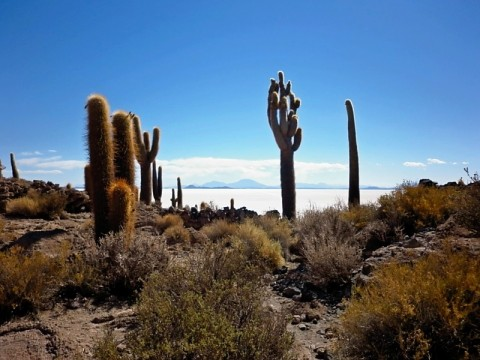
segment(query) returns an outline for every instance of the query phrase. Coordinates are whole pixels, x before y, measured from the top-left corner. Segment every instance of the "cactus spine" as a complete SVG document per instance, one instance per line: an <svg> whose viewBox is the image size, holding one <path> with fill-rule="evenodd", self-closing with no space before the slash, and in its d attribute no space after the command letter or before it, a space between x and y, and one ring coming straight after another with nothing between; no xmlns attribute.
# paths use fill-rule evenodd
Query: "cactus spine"
<svg viewBox="0 0 480 360"><path fill-rule="evenodd" d="M12 171L12 176L14 179L18 179L20 178L18 170L16 164L15 157L14 153L10 153L10 159Z"/></svg>
<svg viewBox="0 0 480 360"><path fill-rule="evenodd" d="M274 136L276 142L280 150L280 166L282 201L282 215L290 220L296 217L296 195L294 165L294 152L299 148L302 138L302 129L298 127L298 121L297 110L300 106L301 102L291 90L291 84L290 80L285 86L284 79L284 75L281 71L278 73L279 81L272 79L268 93L268 102L267 113L269 124Z"/></svg>
<svg viewBox="0 0 480 360"><path fill-rule="evenodd" d="M134 127L136 155L137 160L140 165L141 173L141 181L140 200L148 205L151 204L152 198L152 174L151 165L155 159L159 148L160 130L156 126L153 130L153 135L152 144L150 148L150 139L148 131L143 133L143 141L142 138L142 134L140 120L135 114L133 120Z"/></svg>
<svg viewBox="0 0 480 360"><path fill-rule="evenodd" d="M115 175L115 179L124 179L133 190L135 186L135 156L132 126L130 115L122 111L118 111L113 114L112 118L114 146L114 153Z"/></svg>
<svg viewBox="0 0 480 360"><path fill-rule="evenodd" d="M349 152L349 188L348 203L350 208L360 205L359 173L359 163L356 136L355 122L353 105L351 101L347 99L345 102L348 118L348 130Z"/></svg>
<svg viewBox="0 0 480 360"><path fill-rule="evenodd" d="M118 232L123 229L125 233L128 241L129 240L133 232L134 224L134 218L132 215L135 210L135 201L134 196L135 192L132 189L131 185L124 179L121 178L114 181L111 186L108 193L110 206L109 211L109 222L111 231Z"/></svg>
<svg viewBox="0 0 480 360"><path fill-rule="evenodd" d="M182 188L181 181L180 177L177 177L177 196L176 203L177 201L177 206L179 209L183 209L183 193Z"/></svg>

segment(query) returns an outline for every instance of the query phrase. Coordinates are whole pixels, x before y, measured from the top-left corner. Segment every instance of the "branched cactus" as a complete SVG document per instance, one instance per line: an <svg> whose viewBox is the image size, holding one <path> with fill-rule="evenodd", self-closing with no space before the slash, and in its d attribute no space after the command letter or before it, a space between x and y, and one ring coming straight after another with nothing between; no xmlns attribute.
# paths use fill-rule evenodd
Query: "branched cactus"
<svg viewBox="0 0 480 360"><path fill-rule="evenodd" d="M85 167L85 185L92 200L94 217L95 239L98 245L101 239L111 231L117 231L124 229L128 238L133 230L136 190L134 185L134 153L131 130L127 130L130 123L125 121L125 117L129 122L129 116L123 112L118 112L114 114L115 132L109 119L109 108L106 99L100 95L91 95L87 101L88 123L87 127L88 135L89 164Z"/></svg>
<svg viewBox="0 0 480 360"><path fill-rule="evenodd" d="M18 170L16 164L15 157L14 153L10 153L10 159L12 171L12 176L14 179L18 179L20 178Z"/></svg>
<svg viewBox="0 0 480 360"><path fill-rule="evenodd" d="M117 111L112 115L114 155L115 175L115 179L124 179L133 190L135 186L135 151L133 139L132 123L130 117L130 115L122 111Z"/></svg>
<svg viewBox="0 0 480 360"><path fill-rule="evenodd" d="M282 71L278 72L279 80L271 79L271 84L268 93L268 102L267 113L269 124L274 136L276 142L280 150L280 167L282 199L282 215L289 219L295 218L296 214L296 195L294 165L294 152L299 148L302 138L302 129L298 127L298 121L297 110L300 106L301 102L291 90L291 84L290 80L285 86L284 79L284 75Z"/></svg>
<svg viewBox="0 0 480 360"><path fill-rule="evenodd" d="M148 132L143 132L143 140L142 137L142 131L139 117L134 114L133 118L136 155L137 160L140 165L141 177L140 200L148 205L151 204L152 198L152 170L151 166L158 152L159 147L160 131L156 126L153 130L153 135L152 144L150 148L150 137Z"/></svg>
<svg viewBox="0 0 480 360"><path fill-rule="evenodd" d="M356 136L355 122L353 105L351 101L347 99L345 103L348 117L348 130L349 152L349 188L348 203L350 208L360 205L359 173L359 163Z"/></svg>

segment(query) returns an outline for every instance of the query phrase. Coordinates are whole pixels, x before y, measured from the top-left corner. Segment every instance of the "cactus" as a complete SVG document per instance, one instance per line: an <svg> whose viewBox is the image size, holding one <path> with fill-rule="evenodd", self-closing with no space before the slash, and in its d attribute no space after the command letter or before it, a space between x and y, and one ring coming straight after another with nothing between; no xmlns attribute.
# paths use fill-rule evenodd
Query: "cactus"
<svg viewBox="0 0 480 360"><path fill-rule="evenodd" d="M180 177L177 177L177 196L176 203L177 201L177 206L179 209L183 209L183 194Z"/></svg>
<svg viewBox="0 0 480 360"><path fill-rule="evenodd" d="M235 210L234 203L234 198L231 198L230 201L230 209L231 211Z"/></svg>
<svg viewBox="0 0 480 360"><path fill-rule="evenodd" d="M136 156L137 160L140 165L141 175L141 179L140 200L148 205L151 204L152 198L152 182L151 165L155 159L159 148L160 130L156 126L153 130L153 135L152 144L150 148L150 139L148 131L143 133L143 141L142 138L142 134L140 120L135 114L133 117L135 146L136 148Z"/></svg>
<svg viewBox="0 0 480 360"><path fill-rule="evenodd" d="M171 204L172 208L175 208L177 203L177 198L175 196L175 189L172 188L172 196L170 200L171 200Z"/></svg>
<svg viewBox="0 0 480 360"><path fill-rule="evenodd" d="M109 108L106 99L100 95L92 95L88 98L86 107L88 115L88 139L90 172L92 201L93 205L95 234L96 243L99 243L99 239L107 234L110 229L108 220L109 214L109 204L108 193L114 179L113 147L111 133L111 125L109 121Z"/></svg>
<svg viewBox="0 0 480 360"><path fill-rule="evenodd" d="M109 222L110 230L116 232L124 230L128 241L129 240L134 228L134 218L133 214L135 210L135 193L130 184L124 179L120 178L113 182L109 190L109 201L110 205L109 210Z"/></svg>
<svg viewBox="0 0 480 360"><path fill-rule="evenodd" d="M14 153L10 153L10 159L12 171L12 176L14 179L18 179L20 178L18 170L16 164L15 157Z"/></svg>
<svg viewBox="0 0 480 360"><path fill-rule="evenodd" d="M356 136L355 122L353 105L351 101L347 99L345 102L348 118L348 130L349 152L349 191L348 200L349 208L360 205L359 173L359 163Z"/></svg>
<svg viewBox="0 0 480 360"><path fill-rule="evenodd" d="M1 158L0 160L0 179L3 178L3 170L7 168L4 166L3 165L1 161Z"/></svg>
<svg viewBox="0 0 480 360"><path fill-rule="evenodd" d="M163 189L162 171L162 167L158 165L158 174L157 172L156 161L154 161L152 165L152 175L153 191L153 195L156 202L158 202L159 206L161 206L161 200Z"/></svg>
<svg viewBox="0 0 480 360"><path fill-rule="evenodd" d="M89 195L90 198L92 198L92 194L91 173L90 164L86 164L84 168L84 188L85 192Z"/></svg>
<svg viewBox="0 0 480 360"><path fill-rule="evenodd" d="M291 81L284 85L284 75L282 71L278 72L279 80L271 79L271 84L268 93L268 102L267 113L269 124L274 136L276 142L280 150L280 169L281 181L282 203L282 215L290 220L296 217L296 195L294 165L294 152L299 148L302 138L302 129L298 127L298 121L297 110L300 106L301 102L291 90Z"/></svg>
<svg viewBox="0 0 480 360"><path fill-rule="evenodd" d="M133 139L132 123L131 122L130 115L122 111L117 111L112 116L114 153L115 175L115 179L124 179L133 190L135 186L135 151Z"/></svg>

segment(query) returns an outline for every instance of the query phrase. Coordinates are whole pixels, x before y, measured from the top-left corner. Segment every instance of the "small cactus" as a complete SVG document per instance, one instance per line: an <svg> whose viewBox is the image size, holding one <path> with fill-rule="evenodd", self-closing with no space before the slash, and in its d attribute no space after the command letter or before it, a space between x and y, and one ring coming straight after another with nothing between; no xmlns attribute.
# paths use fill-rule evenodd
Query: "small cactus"
<svg viewBox="0 0 480 360"><path fill-rule="evenodd" d="M141 179L140 200L148 205L151 204L152 198L152 174L151 165L155 159L159 149L160 129L155 127L153 130L153 137L151 147L150 146L150 137L148 132L143 132L143 140L142 137L142 133L140 120L138 116L133 115L134 135L137 161L140 165L141 175Z"/></svg>
<svg viewBox="0 0 480 360"><path fill-rule="evenodd" d="M153 191L153 195L156 202L158 202L159 206L161 206L161 200L163 189L162 171L162 167L158 165L158 171L157 173L156 161L154 161L152 165L152 175Z"/></svg>
<svg viewBox="0 0 480 360"><path fill-rule="evenodd" d="M353 105L351 101L347 99L345 103L347 111L348 119L348 130L349 152L349 188L348 203L350 208L360 205L359 173L359 163L356 136L355 121Z"/></svg>
<svg viewBox="0 0 480 360"><path fill-rule="evenodd" d="M111 231L117 232L124 230L128 240L133 232L134 224L135 198L134 191L129 183L123 179L118 179L113 182L109 190L109 201L110 205L109 222Z"/></svg>
<svg viewBox="0 0 480 360"><path fill-rule="evenodd" d="M298 127L298 122L297 109L302 105L300 101L291 90L291 81L284 85L284 75L281 71L278 73L279 81L272 79L268 93L268 102L267 113L269 124L274 136L276 142L280 150L280 167L282 199L282 212L283 216L289 219L295 218L296 214L296 195L294 165L294 152L299 148L302 138L302 129Z"/></svg>
<svg viewBox="0 0 480 360"><path fill-rule="evenodd" d="M171 191L172 189L172 196L170 200L171 200L171 204L172 208L176 208L177 200L177 198L175 196L175 189L172 188Z"/></svg>

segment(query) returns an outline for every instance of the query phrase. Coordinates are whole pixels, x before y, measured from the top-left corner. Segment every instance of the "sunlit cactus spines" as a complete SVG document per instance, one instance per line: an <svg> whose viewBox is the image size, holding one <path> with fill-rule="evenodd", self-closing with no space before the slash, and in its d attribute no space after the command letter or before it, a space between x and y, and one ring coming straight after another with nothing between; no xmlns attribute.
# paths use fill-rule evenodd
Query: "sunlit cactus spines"
<svg viewBox="0 0 480 360"><path fill-rule="evenodd" d="M20 178L18 169L16 165L16 162L14 153L10 153L10 159L12 171L12 176L14 179L18 179Z"/></svg>
<svg viewBox="0 0 480 360"><path fill-rule="evenodd" d="M135 191L127 181L123 179L117 179L112 184L109 190L109 201L110 205L109 214L109 222L111 231L118 232L122 230L124 231L127 239L130 239L133 232L134 226L135 196Z"/></svg>
<svg viewBox="0 0 480 360"><path fill-rule="evenodd" d="M345 102L348 118L348 131L349 153L349 188L348 203L350 207L358 206L360 203L359 172L359 164L358 151L356 137L356 133L354 111L353 104L348 98Z"/></svg>
<svg viewBox="0 0 480 360"><path fill-rule="evenodd" d="M123 111L116 111L112 116L114 155L115 177L117 179L124 179L132 189L135 185L135 150L133 136L132 122L129 114Z"/></svg>
<svg viewBox="0 0 480 360"><path fill-rule="evenodd" d="M294 165L294 153L300 146L302 139L302 130L298 126L298 121L297 110L300 106L301 102L291 90L292 85L290 81L285 84L284 79L284 75L281 71L278 73L279 81L272 79L268 93L268 102L267 113L269 124L280 152L280 168L282 199L282 215L289 219L295 218L296 214L296 195Z"/></svg>
<svg viewBox="0 0 480 360"><path fill-rule="evenodd" d="M7 167L3 166L1 159L0 160L0 179L3 178L3 170Z"/></svg>
<svg viewBox="0 0 480 360"><path fill-rule="evenodd" d="M94 217L95 237L98 244L100 239L110 231L108 220L109 214L109 205L108 192L114 180L114 158L111 125L109 117L109 107L106 99L102 95L94 94L88 98L86 107L88 116L87 132L91 183L91 191Z"/></svg>
<svg viewBox="0 0 480 360"><path fill-rule="evenodd" d="M160 130L156 126L153 130L153 136L151 146L150 145L150 137L148 132L142 133L140 120L138 116L134 115L133 117L134 131L134 135L136 152L135 152L137 160L140 165L141 177L140 200L148 205L151 204L152 198L152 170L151 166L158 152L160 136Z"/></svg>

